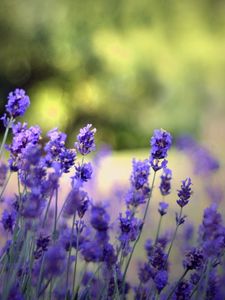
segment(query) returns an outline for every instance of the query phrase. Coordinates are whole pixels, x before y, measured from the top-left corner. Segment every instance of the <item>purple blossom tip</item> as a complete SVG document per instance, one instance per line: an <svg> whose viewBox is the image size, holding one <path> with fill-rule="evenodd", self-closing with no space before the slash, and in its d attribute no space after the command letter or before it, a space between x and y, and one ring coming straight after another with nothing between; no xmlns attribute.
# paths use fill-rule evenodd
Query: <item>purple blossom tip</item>
<svg viewBox="0 0 225 300"><path fill-rule="evenodd" d="M6 105L6 110L9 114L11 117L15 118L19 116L23 116L30 104L30 100L26 93L23 89L17 89L12 92L9 93L8 98L8 102Z"/></svg>
<svg viewBox="0 0 225 300"><path fill-rule="evenodd" d="M83 155L86 155L93 151L95 151L96 147L94 139L94 136L96 132L96 128L91 129L92 125L93 124L87 124L84 128L80 129L80 133L77 136L77 141L74 145L77 150Z"/></svg>

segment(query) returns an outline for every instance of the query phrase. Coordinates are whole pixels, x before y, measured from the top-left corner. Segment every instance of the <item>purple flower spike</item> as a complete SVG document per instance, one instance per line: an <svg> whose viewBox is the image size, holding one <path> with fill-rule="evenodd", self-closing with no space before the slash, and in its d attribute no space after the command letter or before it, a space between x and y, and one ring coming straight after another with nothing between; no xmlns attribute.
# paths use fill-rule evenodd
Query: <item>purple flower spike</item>
<svg viewBox="0 0 225 300"><path fill-rule="evenodd" d="M165 196L169 194L170 194L171 187L172 171L170 169L166 168L163 170L163 174L161 176L161 182L159 188L162 195Z"/></svg>
<svg viewBox="0 0 225 300"><path fill-rule="evenodd" d="M186 253L185 258L185 260L183 262L184 267L187 269L191 270L200 269L203 265L204 261L204 257L202 249L194 248L192 249Z"/></svg>
<svg viewBox="0 0 225 300"><path fill-rule="evenodd" d="M93 151L95 151L96 147L94 139L94 136L96 132L96 128L91 129L92 125L93 124L87 124L87 126L81 129L80 128L80 132L77 136L77 141L74 145L77 150L83 155L86 155Z"/></svg>
<svg viewBox="0 0 225 300"><path fill-rule="evenodd" d="M180 207L183 207L187 205L191 196L192 193L191 188L192 183L190 178L188 178L182 181L181 189L179 191L178 189L178 194L179 200L178 198L177 202Z"/></svg>
<svg viewBox="0 0 225 300"><path fill-rule="evenodd" d="M12 234L13 230L15 224L16 218L16 213L14 212L10 213L6 210L5 209L2 215L2 219L1 221L5 230L11 232Z"/></svg>
<svg viewBox="0 0 225 300"><path fill-rule="evenodd" d="M133 171L131 177L131 183L134 188L138 190L143 187L143 186L148 184L148 179L150 171L149 170L150 166L148 160L140 161L136 161L134 158L133 161Z"/></svg>
<svg viewBox="0 0 225 300"><path fill-rule="evenodd" d="M152 168L153 168L155 172L164 167L165 169L167 161L164 159L167 157L167 153L171 146L172 142L172 138L171 134L166 131L162 129L156 129L155 131L154 129L154 134L150 142L151 146L151 150L150 161ZM161 161L161 164L158 163Z"/></svg>
<svg viewBox="0 0 225 300"><path fill-rule="evenodd" d="M19 116L23 116L30 104L30 100L23 89L17 89L14 91L9 93L8 98L8 102L6 106L6 110L10 115L11 117L15 118Z"/></svg>
<svg viewBox="0 0 225 300"><path fill-rule="evenodd" d="M167 211L169 204L165 202L160 202L159 205L158 211L162 217L164 215L168 212Z"/></svg>
<svg viewBox="0 0 225 300"><path fill-rule="evenodd" d="M73 178L79 181L86 182L90 179L91 179L93 170L92 167L91 163L90 162L88 163L84 163L81 165L75 166L75 171L76 169L75 176Z"/></svg>
<svg viewBox="0 0 225 300"><path fill-rule="evenodd" d="M157 272L156 277L155 275L154 280L156 287L158 291L159 294L164 288L167 285L168 281L168 272L166 270L162 270L162 271Z"/></svg>

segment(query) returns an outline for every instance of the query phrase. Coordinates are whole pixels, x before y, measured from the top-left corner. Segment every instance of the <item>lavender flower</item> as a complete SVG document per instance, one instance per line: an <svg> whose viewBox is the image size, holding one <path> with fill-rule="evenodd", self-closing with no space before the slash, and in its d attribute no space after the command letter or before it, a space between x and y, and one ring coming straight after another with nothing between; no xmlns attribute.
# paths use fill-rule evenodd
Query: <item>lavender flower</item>
<svg viewBox="0 0 225 300"><path fill-rule="evenodd" d="M176 297L175 299L189 300L190 298L191 292L191 288L192 288L189 282L185 280L183 280L180 282L179 283L175 293Z"/></svg>
<svg viewBox="0 0 225 300"><path fill-rule="evenodd" d="M86 262L98 262L103 260L103 248L98 246L100 245L95 241L87 241L82 245L81 252L83 257Z"/></svg>
<svg viewBox="0 0 225 300"><path fill-rule="evenodd" d="M166 168L163 170L163 174L161 176L161 181L160 186L159 188L162 195L165 196L169 194L171 189L171 183L172 175L172 171L170 169Z"/></svg>
<svg viewBox="0 0 225 300"><path fill-rule="evenodd" d="M65 133L59 131L58 128L54 128L47 133L47 135L49 138L50 139L48 143L46 144L44 150L45 148L46 153L50 154L53 158L58 157L59 154L64 150L66 138L67 137Z"/></svg>
<svg viewBox="0 0 225 300"><path fill-rule="evenodd" d="M179 200L178 198L177 202L180 207L183 207L187 205L191 196L192 190L191 192L191 187L190 187L192 183L190 178L188 178L182 181L181 189L179 191L178 189L178 194Z"/></svg>
<svg viewBox="0 0 225 300"><path fill-rule="evenodd" d="M21 158L21 155L25 148L30 144L34 145L38 144L41 138L41 131L39 127L37 126L32 126L29 128L27 127L27 123L21 124L22 123L18 123L13 125L12 129L13 135L13 139L11 145L7 146L7 148L10 152L10 156L9 163L11 171L18 171L18 164Z"/></svg>
<svg viewBox="0 0 225 300"><path fill-rule="evenodd" d="M150 280L151 277L152 279L153 273L153 272L149 264L147 263L143 264L145 265L139 267L138 277L139 277L140 282L145 284L146 283Z"/></svg>
<svg viewBox="0 0 225 300"><path fill-rule="evenodd" d="M116 264L117 258L116 253L115 255L115 250L112 244L108 243L105 243L103 247L103 260L106 264L108 269L110 269L110 271L115 264Z"/></svg>
<svg viewBox="0 0 225 300"><path fill-rule="evenodd" d="M177 203L180 207L180 213L176 215L176 226L173 236L160 232L162 217L167 214L168 204L163 201L159 203L158 211L161 216L154 242L150 239L145 243L146 259L138 268L139 286L134 285L134 291L130 290L130 285L127 278L129 267L135 248L139 241L147 213L141 211L140 205L150 199L151 192L149 185L150 166L154 171L154 180L156 171L163 168L159 188L162 197L168 195L171 191L172 172L167 167L166 157L172 142L171 134L163 130L155 130L151 142L151 153L150 160L133 160L129 191L126 195L126 212L119 214L119 218L112 222L106 206L92 201L84 189L85 183L93 176L92 164L84 161L84 156L95 150L95 129L89 124L79 131L75 145L77 151L83 156L82 162L75 164L76 150L66 148L66 134L61 132L56 128L48 132L48 142L42 146L41 139L41 131L38 126L28 127L26 123L14 123L17 116L23 115L28 105L27 96L20 89L10 94L6 113L3 118L7 127L6 132L12 127L13 136L11 144L7 147L10 153L9 167L11 171L17 171L18 190L13 201L5 201L1 221L2 240L0 252L0 299L21 299L45 298L64 299L104 299L111 300L115 298L125 299L129 297L136 299L188 299L199 296L205 299L223 299L225 294L223 285L225 274L223 266L225 249L225 228L222 216L214 204L205 210L197 242L194 246L193 230L184 230L181 237L182 247L184 274L167 288L168 279L173 277L173 268L169 268L170 264L170 252L177 236L178 227L186 220L182 210L188 203L191 196L191 178L184 179L179 190ZM206 173L210 174L217 169L217 164L208 154L193 143L190 147L195 150L195 156L203 159L195 162L198 167ZM71 188L60 211L58 207L58 201L64 193L57 194L61 187L59 179L75 165L75 172L72 177ZM7 168L0 164L0 182L3 186L1 193L4 192ZM88 270L78 274L79 268L84 262ZM72 226L68 226L70 216L74 216ZM95 181L90 189L95 189ZM94 267L93 273L88 271ZM5 133L3 141L7 138ZM80 280L80 274L84 274Z"/></svg>
<svg viewBox="0 0 225 300"><path fill-rule="evenodd" d="M136 161L134 158L133 163L133 168L132 173L130 179L131 183L131 187L128 192L126 196L126 201L128 209L130 206L137 207L141 204L145 203L149 196L150 192L149 183L148 183L150 171L150 166L148 160L140 161Z"/></svg>
<svg viewBox="0 0 225 300"><path fill-rule="evenodd" d="M48 248L50 241L50 237L48 236L40 235L37 240L36 243L36 248L34 252L34 255L35 259L39 259L42 255L42 254L48 250Z"/></svg>
<svg viewBox="0 0 225 300"><path fill-rule="evenodd" d="M191 270L194 270L199 269L203 266L204 262L204 257L202 249L194 248L190 249L185 255L185 261L184 259L183 264L184 268Z"/></svg>
<svg viewBox="0 0 225 300"><path fill-rule="evenodd" d="M95 128L91 129L92 125L93 124L87 124L87 126L81 129L80 128L80 132L77 136L77 141L74 145L77 150L83 155L86 155L93 151L95 151L96 147L95 145L94 136L96 132L96 130Z"/></svg>
<svg viewBox="0 0 225 300"><path fill-rule="evenodd" d="M76 156L76 152L72 149L64 149L59 155L59 160L61 167L61 171L65 173L68 173L70 169L74 164L74 163Z"/></svg>
<svg viewBox="0 0 225 300"><path fill-rule="evenodd" d="M76 172L74 177L73 178L79 181L80 180L82 182L87 182L90 178L91 180L93 170L92 167L91 163L90 162L88 163L84 163L81 165L75 166L75 168Z"/></svg>
<svg viewBox="0 0 225 300"><path fill-rule="evenodd" d="M88 194L80 189L80 188L76 186L72 188L72 189L69 193L65 201L64 214L65 217L69 217L73 215L77 211L82 210L82 213L84 209L84 205L88 204L87 203L86 201L88 200ZM84 204L85 203L87 204Z"/></svg>
<svg viewBox="0 0 225 300"><path fill-rule="evenodd" d="M3 186L5 182L8 170L8 166L4 163L1 162L0 165L0 186Z"/></svg>
<svg viewBox="0 0 225 300"><path fill-rule="evenodd" d="M159 294L164 289L168 282L168 272L165 270L161 270L163 271L158 271L155 277L154 278L154 282L156 286L156 288Z"/></svg>
<svg viewBox="0 0 225 300"><path fill-rule="evenodd" d="M30 100L23 89L17 89L12 92L9 93L8 98L8 102L6 106L6 110L9 114L11 117L15 118L19 116L23 116L30 104Z"/></svg>
<svg viewBox="0 0 225 300"><path fill-rule="evenodd" d="M199 228L199 240L201 245L202 245L204 253L208 256L218 256L225 247L225 229L223 225L223 222L221 214L217 212L217 205L214 204L214 205L209 206L211 207L205 209L202 223Z"/></svg>
<svg viewBox="0 0 225 300"><path fill-rule="evenodd" d="M151 150L150 161L152 168L156 171L166 166L167 161L164 159L167 157L167 153L171 146L172 142L172 138L170 134L166 131L162 129L156 129L155 131L154 129L154 134L152 137L150 142L151 146ZM162 161L160 166L159 163L160 161Z"/></svg>
<svg viewBox="0 0 225 300"><path fill-rule="evenodd" d="M177 144L178 149L185 151L191 159L192 163L193 163L194 169L195 174L202 176L208 176L212 174L219 169L220 165L218 159L213 156L204 146L200 145L190 136L183 136L178 139Z"/></svg>
<svg viewBox="0 0 225 300"><path fill-rule="evenodd" d="M91 224L95 230L96 229L98 231L107 231L109 226L109 222L110 218L108 214L103 206L93 206L91 210Z"/></svg>
<svg viewBox="0 0 225 300"><path fill-rule="evenodd" d="M14 226L15 225L16 217L16 213L14 212L9 213L7 210L4 210L3 212L1 221L5 230L11 232L12 234Z"/></svg>
<svg viewBox="0 0 225 300"><path fill-rule="evenodd" d="M32 192L27 193L21 197L22 202L21 204L20 211L21 215L25 218L31 219L40 217L45 207L46 201L39 192L37 189L37 193L34 189Z"/></svg>
<svg viewBox="0 0 225 300"><path fill-rule="evenodd" d="M146 203L146 201L148 198L150 193L150 189L148 186L144 186L142 189L136 190L135 188L131 187L126 195L126 203L128 208L134 206L132 207L137 207L142 204Z"/></svg>
<svg viewBox="0 0 225 300"><path fill-rule="evenodd" d="M159 271L160 270L166 270L167 268L167 255L164 251L164 249L160 246L162 245L157 244L153 247L152 252L148 257L150 263L153 268L154 268L155 272Z"/></svg>
<svg viewBox="0 0 225 300"><path fill-rule="evenodd" d="M159 205L158 211L162 217L164 215L168 212L167 211L169 204L165 202L160 202Z"/></svg>
<svg viewBox="0 0 225 300"><path fill-rule="evenodd" d="M48 278L60 276L63 273L65 269L65 265L66 253L62 247L60 245L56 244L56 245L51 246L45 254L44 277Z"/></svg>
<svg viewBox="0 0 225 300"><path fill-rule="evenodd" d="M66 137L67 137L65 133L59 131L58 128L53 128L55 129L50 130L47 135L50 139L48 143L45 145L44 149L46 153L45 161L48 166L53 166L56 161L60 164L60 171L64 173L68 173L70 169L74 164L75 158L76 158L76 154L75 150L71 149L67 149L65 146Z"/></svg>
<svg viewBox="0 0 225 300"><path fill-rule="evenodd" d="M148 160L140 161L136 161L134 158L133 160L133 169L131 177L131 183L133 187L137 190L141 189L144 185L148 185L148 179L150 171L150 166Z"/></svg>

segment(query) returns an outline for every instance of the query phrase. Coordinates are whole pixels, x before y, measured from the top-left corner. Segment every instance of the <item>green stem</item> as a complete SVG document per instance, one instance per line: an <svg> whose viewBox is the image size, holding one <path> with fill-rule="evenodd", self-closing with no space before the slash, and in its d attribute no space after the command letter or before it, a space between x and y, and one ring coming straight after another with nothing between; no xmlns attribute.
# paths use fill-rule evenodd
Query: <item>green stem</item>
<svg viewBox="0 0 225 300"><path fill-rule="evenodd" d="M0 159L1 159L3 152L5 143L6 143L7 138L9 130L11 127L13 121L13 117L11 117L5 131L2 142L0 148Z"/></svg>
<svg viewBox="0 0 225 300"><path fill-rule="evenodd" d="M10 172L7 179L5 181L0 194L0 201L4 193L9 181L12 174L11 172Z"/></svg>
<svg viewBox="0 0 225 300"><path fill-rule="evenodd" d="M58 188L56 188L56 192L55 203L55 212L54 223L53 238L55 241L57 237L57 222L58 206Z"/></svg>
<svg viewBox="0 0 225 300"><path fill-rule="evenodd" d="M76 217L76 211L73 216L72 226L71 231L70 241L69 250L67 263L66 276L66 298L67 296L68 289L69 277L70 261L71 257L72 247L72 240L74 232L75 221Z"/></svg>
<svg viewBox="0 0 225 300"><path fill-rule="evenodd" d="M52 294L53 286L53 280L52 278L50 282L49 293L49 298L48 296L49 300L53 299L52 298Z"/></svg>
<svg viewBox="0 0 225 300"><path fill-rule="evenodd" d="M125 281L127 272L133 255L135 249L137 244L140 239L144 226L148 210L152 194L152 193L154 186L156 174L156 172L154 172L152 183L150 191L150 193L145 210L144 215L142 222L143 224L142 228L141 228L137 238L135 241L129 257L128 260L127 264L125 268L122 282L123 290L125 290Z"/></svg>
<svg viewBox="0 0 225 300"><path fill-rule="evenodd" d="M172 299L170 298L174 295L173 294L182 280L183 280L187 273L188 273L189 269L186 269L175 286L174 287L167 298L165 299L167 300ZM204 299L203 297L202 299Z"/></svg>
<svg viewBox="0 0 225 300"><path fill-rule="evenodd" d="M45 254L44 253L41 260L41 264L38 280L37 289L36 293L38 299L39 295L41 287L42 279L42 275L44 270L44 266Z"/></svg>
<svg viewBox="0 0 225 300"><path fill-rule="evenodd" d="M164 216L160 215L160 217L157 230L155 241L155 246L157 243L158 239L161 226L162 221L162 217Z"/></svg>
<svg viewBox="0 0 225 300"><path fill-rule="evenodd" d="M208 285L209 277L211 269L211 262L209 259L206 270L206 275L204 285L202 296L204 297L201 299L206 299Z"/></svg>
<svg viewBox="0 0 225 300"><path fill-rule="evenodd" d="M180 225L179 222L180 219L182 215L182 211L183 209L181 206L179 217L178 222L175 229L172 240L170 244L169 251L168 249L167 255L166 262L168 261L171 251L172 247L176 237L179 225Z"/></svg>
<svg viewBox="0 0 225 300"><path fill-rule="evenodd" d="M48 213L51 203L52 198L54 193L54 189L49 199L48 204L46 209L45 214L42 225L42 228L44 228L47 218Z"/></svg>
<svg viewBox="0 0 225 300"><path fill-rule="evenodd" d="M75 290L76 276L77 264L78 258L78 254L79 248L78 250L79 245L79 241L80 229L80 221L79 224L77 231L76 242L76 246L75 259L76 257L74 267L73 279L72 292L73 297L74 295Z"/></svg>

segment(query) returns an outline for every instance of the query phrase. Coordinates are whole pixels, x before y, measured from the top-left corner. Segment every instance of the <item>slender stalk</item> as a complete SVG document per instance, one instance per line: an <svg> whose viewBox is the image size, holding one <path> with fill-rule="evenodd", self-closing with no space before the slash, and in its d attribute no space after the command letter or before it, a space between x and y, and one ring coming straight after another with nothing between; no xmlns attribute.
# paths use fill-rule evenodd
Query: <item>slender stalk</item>
<svg viewBox="0 0 225 300"><path fill-rule="evenodd" d="M171 241L170 246L167 253L166 262L168 261L171 251L171 250L173 246L173 244L175 240L177 234L178 228L180 224L179 225L179 221L182 215L182 212L183 208L181 207L178 221L176 225L176 227L174 232L173 237Z"/></svg>
<svg viewBox="0 0 225 300"><path fill-rule="evenodd" d="M52 280L51 278L49 290L49 295L48 299L51 300L52 298L53 282L53 278Z"/></svg>
<svg viewBox="0 0 225 300"><path fill-rule="evenodd" d="M209 260L207 265L206 272L205 280L204 285L202 296L203 298L201 299L206 299L206 297L208 285L209 278L211 269L211 261Z"/></svg>
<svg viewBox="0 0 225 300"><path fill-rule="evenodd" d="M47 218L48 213L51 203L54 192L54 189L49 199L48 204L46 209L45 214L42 225L42 228L44 228Z"/></svg>
<svg viewBox="0 0 225 300"><path fill-rule="evenodd" d="M57 222L58 206L58 186L56 189L55 204L55 211L54 224L53 235L53 239L56 240L57 236Z"/></svg>
<svg viewBox="0 0 225 300"><path fill-rule="evenodd" d="M9 181L11 177L12 173L10 172L8 176L3 185L0 195L0 201L4 193Z"/></svg>
<svg viewBox="0 0 225 300"><path fill-rule="evenodd" d="M67 201L65 200L62 206L57 218L57 223L58 221L59 220L64 209Z"/></svg>
<svg viewBox="0 0 225 300"><path fill-rule="evenodd" d="M5 143L6 143L7 138L9 131L9 130L11 127L13 121L13 117L11 117L5 131L2 142L0 148L0 159L1 159L3 152Z"/></svg>
<svg viewBox="0 0 225 300"><path fill-rule="evenodd" d="M42 280L42 276L44 268L44 265L45 255L44 253L41 259L41 264L38 280L37 289L36 294L38 299L38 296L40 292L41 284Z"/></svg>
<svg viewBox="0 0 225 300"><path fill-rule="evenodd" d="M161 226L162 221L162 217L164 216L160 215L159 223L158 224L156 236L155 241L155 246L157 243L158 239Z"/></svg>
<svg viewBox="0 0 225 300"><path fill-rule="evenodd" d="M150 193L145 210L143 220L142 219L143 224L142 228L141 228L137 238L135 241L129 257L128 260L127 264L124 271L123 279L122 283L123 287L123 291L125 288L125 280L126 276L130 263L131 260L135 249L137 244L140 239L144 226L148 210L152 194L152 193L154 186L156 176L156 172L154 172L151 188Z"/></svg>
<svg viewBox="0 0 225 300"><path fill-rule="evenodd" d="M182 280L183 280L187 273L188 273L189 269L186 269L180 278L177 283L172 290L169 295L166 299L166 300L170 300L173 295L173 294ZM203 297L202 299L204 299Z"/></svg>
<svg viewBox="0 0 225 300"><path fill-rule="evenodd" d="M120 298L120 294L118 285L118 281L117 274L115 269L114 267L113 272L115 287L114 295L113 298L115 295L115 299L117 300L117 299L119 300Z"/></svg>
<svg viewBox="0 0 225 300"><path fill-rule="evenodd" d="M74 213L73 218L71 232L70 241L69 250L67 262L66 277L66 298L67 296L68 289L69 277L70 261L71 257L72 247L72 240L74 232L75 221L76 217L76 213Z"/></svg>
<svg viewBox="0 0 225 300"><path fill-rule="evenodd" d="M52 277L51 277L44 286L41 290L38 295L38 298L40 298L40 297L45 291L52 280Z"/></svg>
<svg viewBox="0 0 225 300"><path fill-rule="evenodd" d="M72 299L74 296L75 289L76 277L77 263L78 259L79 245L80 227L80 223L79 221L78 230L77 228L76 244L75 261L74 266L73 279L72 292L72 296L73 294Z"/></svg>

